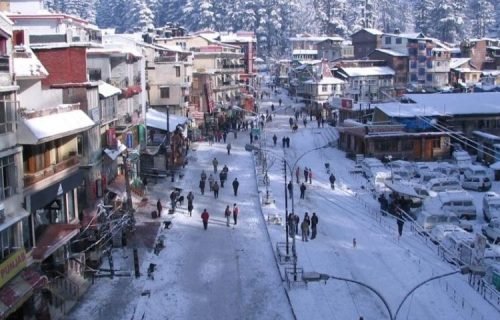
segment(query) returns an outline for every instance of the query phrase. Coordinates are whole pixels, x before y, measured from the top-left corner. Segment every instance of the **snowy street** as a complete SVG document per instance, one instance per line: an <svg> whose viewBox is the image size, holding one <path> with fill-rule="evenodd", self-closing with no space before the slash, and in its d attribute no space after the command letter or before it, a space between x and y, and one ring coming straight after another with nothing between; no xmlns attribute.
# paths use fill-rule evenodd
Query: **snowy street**
<svg viewBox="0 0 500 320"><path fill-rule="evenodd" d="M164 203L173 187L183 188L183 195L192 190L195 194L193 217L188 216L186 203L172 215L163 214L162 220L173 220L172 229L160 229L158 236L164 239L166 247L157 256L150 252L142 263L142 278L120 279L129 282L127 297L106 298L102 296L114 283L107 279L98 280L71 319L77 319L84 314L95 319L352 319L388 319L388 313L381 300L363 286L335 280L307 283L287 283L285 271L291 264L279 265L275 255L277 242L285 242L283 158L292 169L300 166L300 182L305 181L302 172L305 166L312 169L312 183L306 183L305 199L299 199L295 173L288 172L288 180L294 178L294 209L302 221L305 212L318 214L318 238L303 242L298 234L295 239L298 259L297 268L306 272L317 272L359 281L376 289L387 301L393 314L405 295L417 284L431 277L457 270L439 257L434 247L427 244L405 224L402 238L398 239L395 219L377 215L378 204L364 187L367 179L349 172L354 164L339 150L331 146L308 152L336 141L336 130L326 124L320 129L314 120L305 128L299 120L299 130L293 134L288 123L292 108L281 108L272 122L266 123L264 143L254 142L255 148L264 147L269 172L271 205L260 205L266 193L259 157L243 148L249 141L249 132L239 132L237 140L229 133L228 140L232 145L231 155L227 155L226 144L193 143L183 179L173 183L165 180L153 187L152 194L161 196ZM466 275L453 275L419 288L403 305L397 318L414 319L498 319L499 313L468 285ZM201 169L213 174L212 159L218 158L218 171L226 164L229 169L228 179L217 200L207 189L202 196L198 187ZM99 299L106 299L107 303L129 301L114 317L106 316L94 306ZM227 226L223 211L236 202L240 208L238 224ZM325 166L328 161L337 179L335 190L331 190ZM203 230L200 214L205 207L210 215L207 231ZM144 275L150 262L157 265L153 281ZM261 112L278 102L276 96L260 103ZM235 177L240 181L238 196L234 196L231 184ZM282 217L281 225L266 222L269 215ZM290 148L282 148L281 139L285 136L291 137ZM287 96L280 95L286 107L292 105ZM275 148L272 139L275 133L279 142ZM287 209L292 212L292 204L289 200Z"/></svg>

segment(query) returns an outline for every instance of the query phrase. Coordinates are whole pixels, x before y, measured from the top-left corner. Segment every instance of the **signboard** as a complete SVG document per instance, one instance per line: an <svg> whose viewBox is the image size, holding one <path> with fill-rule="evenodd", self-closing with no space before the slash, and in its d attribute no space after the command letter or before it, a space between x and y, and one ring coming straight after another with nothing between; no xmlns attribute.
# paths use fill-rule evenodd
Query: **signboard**
<svg viewBox="0 0 500 320"><path fill-rule="evenodd" d="M24 249L20 249L14 253L9 256L0 266L0 287L3 287L6 283L20 272L20 271L26 267L26 253Z"/></svg>
<svg viewBox="0 0 500 320"><path fill-rule="evenodd" d="M353 107L353 103L352 99L341 99L341 108L348 109L352 109Z"/></svg>

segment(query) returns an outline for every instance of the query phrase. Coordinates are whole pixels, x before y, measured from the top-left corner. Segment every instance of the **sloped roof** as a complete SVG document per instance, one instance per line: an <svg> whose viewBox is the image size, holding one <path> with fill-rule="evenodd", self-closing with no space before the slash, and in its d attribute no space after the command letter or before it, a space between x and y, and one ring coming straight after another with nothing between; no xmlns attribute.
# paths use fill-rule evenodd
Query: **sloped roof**
<svg viewBox="0 0 500 320"><path fill-rule="evenodd" d="M394 75L395 74L394 70L389 67L383 66L381 67L344 67L340 69L345 72L349 77L370 76L390 75Z"/></svg>
<svg viewBox="0 0 500 320"><path fill-rule="evenodd" d="M375 49L375 51L376 51L387 54L392 56L403 57L408 56L408 54L400 52L395 50L387 49Z"/></svg>
<svg viewBox="0 0 500 320"><path fill-rule="evenodd" d="M451 58L450 61L450 69L452 69L457 68L470 61L470 58Z"/></svg>

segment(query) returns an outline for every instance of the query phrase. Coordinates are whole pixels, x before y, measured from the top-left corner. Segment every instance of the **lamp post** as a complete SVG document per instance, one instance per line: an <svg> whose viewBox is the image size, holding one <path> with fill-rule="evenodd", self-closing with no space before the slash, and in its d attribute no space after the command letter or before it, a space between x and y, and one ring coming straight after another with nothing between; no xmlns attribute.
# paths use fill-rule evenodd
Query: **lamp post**
<svg viewBox="0 0 500 320"><path fill-rule="evenodd" d="M392 164L392 157L393 159L392 155L386 155L385 157L389 162L389 164L391 172L391 183L394 183L393 171Z"/></svg>
<svg viewBox="0 0 500 320"><path fill-rule="evenodd" d="M394 315L387 301L379 291L365 283L356 280L315 272L308 272L303 274L303 279L305 282L309 282L326 281L331 279L355 283L364 287L368 289L374 293L383 303L388 313L390 320L396 320L400 310L405 302L411 295L414 292L419 288L428 283L432 281L453 275L458 273L465 274L484 275L485 273L484 269L480 267L472 266L464 266L457 270L432 277L421 282L412 288L404 297L398 305L398 306Z"/></svg>

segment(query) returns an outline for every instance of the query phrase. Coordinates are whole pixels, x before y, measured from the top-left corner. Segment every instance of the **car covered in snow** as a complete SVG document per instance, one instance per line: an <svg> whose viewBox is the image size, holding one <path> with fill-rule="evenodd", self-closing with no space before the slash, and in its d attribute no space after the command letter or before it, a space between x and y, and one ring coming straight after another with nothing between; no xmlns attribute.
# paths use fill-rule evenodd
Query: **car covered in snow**
<svg viewBox="0 0 500 320"><path fill-rule="evenodd" d="M462 187L459 180L453 177L441 177L439 178L434 178L430 180L427 184L427 188L432 191L437 192L447 191L458 190L462 190Z"/></svg>
<svg viewBox="0 0 500 320"><path fill-rule="evenodd" d="M491 192L486 192L484 196L483 197L483 215L486 222L488 222L496 218L500 219L500 194L490 191Z"/></svg>
<svg viewBox="0 0 500 320"><path fill-rule="evenodd" d="M473 234L465 232L466 233L458 232L452 232L444 236L440 244L440 255L446 260L451 263L458 265L462 265L470 263L472 259L473 249L476 236Z"/></svg>
<svg viewBox="0 0 500 320"><path fill-rule="evenodd" d="M483 226L481 230L482 230L483 235L486 236L487 239L496 244L500 244L500 219L493 219L487 224Z"/></svg>
<svg viewBox="0 0 500 320"><path fill-rule="evenodd" d="M436 197L429 197L425 199L424 204L424 208L432 212L451 212L461 219L476 219L477 215L477 209L474 203L473 198L468 192L461 190L463 191L453 191L439 192Z"/></svg>
<svg viewBox="0 0 500 320"><path fill-rule="evenodd" d="M375 158L364 158L361 163L361 166L363 170L365 177L369 179L373 177L375 172L383 171L387 170L384 165L379 159Z"/></svg>
<svg viewBox="0 0 500 320"><path fill-rule="evenodd" d="M443 240L446 235L451 233L458 232L467 233L467 231L455 224L451 224L446 223L442 224L439 224L433 227L431 230L429 235L431 240L435 243L439 243Z"/></svg>

